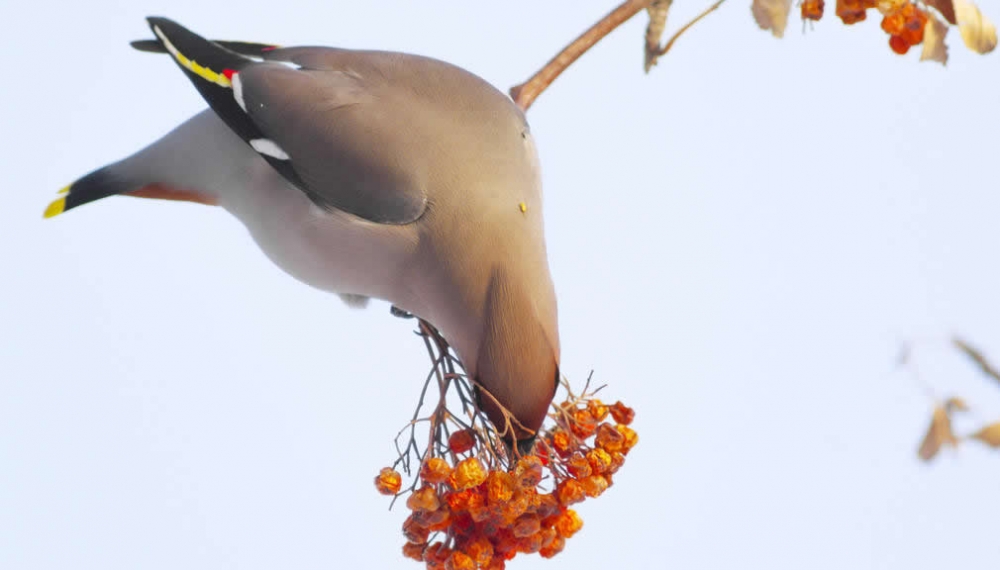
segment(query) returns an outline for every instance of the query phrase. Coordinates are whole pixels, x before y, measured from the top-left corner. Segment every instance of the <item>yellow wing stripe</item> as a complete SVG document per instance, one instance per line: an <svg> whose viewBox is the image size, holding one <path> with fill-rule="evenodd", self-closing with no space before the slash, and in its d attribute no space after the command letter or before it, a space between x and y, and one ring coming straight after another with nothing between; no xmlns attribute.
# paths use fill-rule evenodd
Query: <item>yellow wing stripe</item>
<svg viewBox="0 0 1000 570"><path fill-rule="evenodd" d="M163 43L165 48L178 63L193 73L210 82L227 88L231 88L231 81L224 75L201 65L182 54L169 40L162 32L157 25L153 27L154 32Z"/></svg>

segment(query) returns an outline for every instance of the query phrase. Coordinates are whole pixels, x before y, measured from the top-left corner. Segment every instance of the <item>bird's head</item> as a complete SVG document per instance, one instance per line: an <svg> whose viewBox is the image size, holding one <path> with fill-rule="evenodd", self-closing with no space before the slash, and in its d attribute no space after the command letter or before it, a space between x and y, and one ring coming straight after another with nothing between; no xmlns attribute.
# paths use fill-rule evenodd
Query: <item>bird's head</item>
<svg viewBox="0 0 1000 570"><path fill-rule="evenodd" d="M473 375L475 381L478 404L501 434L509 447L516 446L521 453L529 452L533 445L536 434L546 416L560 378L558 336L553 295L547 290L530 296L524 286L501 277L492 280L487 297L484 325Z"/></svg>

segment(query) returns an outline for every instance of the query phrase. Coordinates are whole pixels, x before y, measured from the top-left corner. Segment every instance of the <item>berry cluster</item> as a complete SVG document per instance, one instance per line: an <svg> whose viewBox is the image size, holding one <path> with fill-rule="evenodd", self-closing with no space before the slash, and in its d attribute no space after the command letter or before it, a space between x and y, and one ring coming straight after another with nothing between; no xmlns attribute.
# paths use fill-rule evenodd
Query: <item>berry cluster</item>
<svg viewBox="0 0 1000 570"><path fill-rule="evenodd" d="M901 55L907 53L910 48L923 42L925 26L929 18L928 14L911 2L907 1L894 5L885 12L881 25L882 29L890 35L889 45L894 52Z"/></svg>
<svg viewBox="0 0 1000 570"><path fill-rule="evenodd" d="M519 553L537 553L548 559L562 551L566 541L582 528L583 521L570 506L599 496L613 484L613 477L639 439L635 431L629 427L635 412L620 402L609 407L586 393L580 398L569 394L566 400L553 407L551 428L540 432L534 453L517 457L490 444L494 439L480 429L465 428L449 435L446 452L438 454L436 446L429 447L405 504L411 513L403 524L404 556L425 563L429 570L500 570ZM402 474L386 466L375 479L376 488L384 495L402 496Z"/></svg>
<svg viewBox="0 0 1000 570"><path fill-rule="evenodd" d="M836 13L844 24L851 25L865 20L869 9L876 8L883 14L882 29L890 35L889 42L890 48L896 53L902 55L908 52L911 47L922 43L924 39L924 30L930 16L926 9L921 7L916 0L837 0ZM819 21L823 16L824 0L803 0L801 4L801 16L803 20Z"/></svg>

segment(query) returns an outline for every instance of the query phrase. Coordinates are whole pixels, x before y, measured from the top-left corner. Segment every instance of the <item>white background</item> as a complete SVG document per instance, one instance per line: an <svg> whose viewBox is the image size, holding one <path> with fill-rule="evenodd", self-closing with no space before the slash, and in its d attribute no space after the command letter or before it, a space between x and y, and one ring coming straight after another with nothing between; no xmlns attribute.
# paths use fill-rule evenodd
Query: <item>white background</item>
<svg viewBox="0 0 1000 570"><path fill-rule="evenodd" d="M1000 361L997 152L1000 103L998 55L974 56L952 31L949 67L894 56L876 18L847 29L832 14L804 35L796 18L781 42L756 28L746 0L733 0L690 32L648 77L641 70L644 16L619 29L557 81L528 113L544 165L548 251L560 301L563 373L578 383L589 373L637 410L641 441L608 494L582 506L586 527L554 561L520 556L512 568L988 569L1000 564L998 454L970 444L926 467L914 455L933 406L925 390L895 364L902 342L917 337L920 371L938 395L964 395L981 421L1000 418L1000 391L946 346L945 337L959 331ZM152 141L205 106L170 59L132 51L127 41L150 36L144 15L167 15L209 37L411 51L452 61L505 89L522 80L613 5L610 0L536 2L157 1L0 2L0 267L0 569L420 568L399 555L404 508L389 513L371 478L394 457L390 441L414 405L427 360L409 322L392 319L384 302L359 312L284 275L266 260L237 221L212 207L115 197L43 222L41 211L65 184ZM680 0L671 18L673 29L703 8L698 1ZM981 7L997 21L1000 7L984 0Z"/></svg>

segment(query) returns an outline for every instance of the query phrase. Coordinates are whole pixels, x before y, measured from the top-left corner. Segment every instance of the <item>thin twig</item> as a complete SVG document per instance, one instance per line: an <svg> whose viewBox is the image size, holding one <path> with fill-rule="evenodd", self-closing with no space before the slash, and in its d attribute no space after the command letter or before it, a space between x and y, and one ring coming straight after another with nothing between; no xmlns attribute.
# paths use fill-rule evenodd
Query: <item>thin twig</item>
<svg viewBox="0 0 1000 570"><path fill-rule="evenodd" d="M676 32L657 54L656 57L660 57L666 54L672 47L679 37L699 21L720 7L726 0L719 0L704 11Z"/></svg>
<svg viewBox="0 0 1000 570"><path fill-rule="evenodd" d="M983 373L1000 382L1000 373L987 359L984 354L960 338L954 337L951 342L960 350L976 363Z"/></svg>
<svg viewBox="0 0 1000 570"><path fill-rule="evenodd" d="M605 36L651 4L652 0L626 0L569 44L528 80L510 89L510 96L521 109L526 111L540 94L568 67Z"/></svg>

